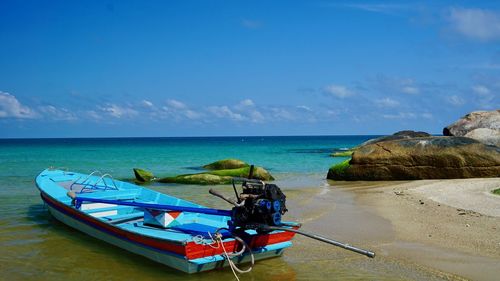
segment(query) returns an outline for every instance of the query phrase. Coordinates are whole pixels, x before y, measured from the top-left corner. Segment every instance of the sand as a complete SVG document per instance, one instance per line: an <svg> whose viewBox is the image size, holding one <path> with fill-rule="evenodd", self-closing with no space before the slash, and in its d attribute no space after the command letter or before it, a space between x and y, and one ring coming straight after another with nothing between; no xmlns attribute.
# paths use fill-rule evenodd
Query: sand
<svg viewBox="0 0 500 281"><path fill-rule="evenodd" d="M308 198L302 190L300 201L291 193L292 215L303 222L303 228L341 240L373 250L377 253L377 261L363 262L365 267L380 267L381 260L384 264L399 264L394 270L401 270L401 279L412 279L483 280L497 280L500 275L500 196L491 194L490 191L500 187L500 178L484 179L430 180L399 182L331 182L319 191L312 192ZM317 245L298 237L299 244L297 250ZM327 247L322 247L320 251L327 257Z"/></svg>
<svg viewBox="0 0 500 281"><path fill-rule="evenodd" d="M375 184L349 188L354 192L362 205L371 207L381 216L390 221L395 235L394 240L389 243L379 246L385 255L403 258L412 262L475 280L497 280L500 273L500 197L489 193L494 189L500 187L500 178L488 179L434 180L415 181L404 183L392 183L379 187Z"/></svg>

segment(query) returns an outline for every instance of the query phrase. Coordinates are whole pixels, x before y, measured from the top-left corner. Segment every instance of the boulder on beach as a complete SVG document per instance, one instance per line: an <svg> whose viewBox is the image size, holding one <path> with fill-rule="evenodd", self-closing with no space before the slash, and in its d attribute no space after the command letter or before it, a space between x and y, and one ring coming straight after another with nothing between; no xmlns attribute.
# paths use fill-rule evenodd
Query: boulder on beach
<svg viewBox="0 0 500 281"><path fill-rule="evenodd" d="M500 110L494 110L492 111L478 111L472 112L464 116L452 124L443 129L443 135L448 136L463 136L472 138L484 143L487 144L499 146L500 142ZM489 129L485 130L474 131L478 129Z"/></svg>
<svg viewBox="0 0 500 281"><path fill-rule="evenodd" d="M379 137L366 141L357 147L361 147L363 146L380 142L387 141L403 139L408 139L422 137L428 137L432 136L428 133L419 131L407 130L402 130L404 131L399 131L391 135Z"/></svg>
<svg viewBox="0 0 500 281"><path fill-rule="evenodd" d="M241 160L237 159L225 159L217 161L203 166L204 169L211 170L212 170L235 169L249 166L250 165Z"/></svg>
<svg viewBox="0 0 500 281"><path fill-rule="evenodd" d="M138 182L148 182L154 179L154 175L150 172L146 170L138 168L133 168L133 170L135 177Z"/></svg>
<svg viewBox="0 0 500 281"><path fill-rule="evenodd" d="M466 137L474 139L488 145L493 145L499 147L500 147L500 130L495 130L487 128L478 128L468 132L465 136Z"/></svg>
<svg viewBox="0 0 500 281"><path fill-rule="evenodd" d="M500 148L486 145L473 139L464 137L425 137L423 138L401 139L365 145L355 150L350 161L345 161L330 168L326 178L336 180L406 180L429 179L467 178L476 177L500 177Z"/></svg>
<svg viewBox="0 0 500 281"><path fill-rule="evenodd" d="M360 147L367 145L385 141L403 139L407 139L419 137L427 137L431 136L431 135L425 132L416 131L408 130L404 130L395 133L391 135L383 136L369 140L364 142L358 146L348 150L335 152L329 155L332 157L350 157L355 150Z"/></svg>

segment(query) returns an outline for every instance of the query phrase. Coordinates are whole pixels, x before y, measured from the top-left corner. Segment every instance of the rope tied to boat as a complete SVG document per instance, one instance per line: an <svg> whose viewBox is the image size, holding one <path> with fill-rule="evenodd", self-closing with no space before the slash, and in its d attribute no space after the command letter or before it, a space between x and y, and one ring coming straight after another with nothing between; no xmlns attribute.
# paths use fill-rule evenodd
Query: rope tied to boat
<svg viewBox="0 0 500 281"><path fill-rule="evenodd" d="M239 252L233 253L228 253L226 249L222 240L223 236L219 231L225 228L221 228L216 231L213 237L209 232L210 237L216 241L217 241L218 246L222 247L224 255L227 260L230 267L237 281L240 280L237 273L243 274L248 273L252 270L255 263L254 255L251 249L243 239L231 233L231 236L237 241L242 244L242 248ZM247 249L250 255L251 263L250 267L244 270L240 269L236 265L231 259L243 255Z"/></svg>

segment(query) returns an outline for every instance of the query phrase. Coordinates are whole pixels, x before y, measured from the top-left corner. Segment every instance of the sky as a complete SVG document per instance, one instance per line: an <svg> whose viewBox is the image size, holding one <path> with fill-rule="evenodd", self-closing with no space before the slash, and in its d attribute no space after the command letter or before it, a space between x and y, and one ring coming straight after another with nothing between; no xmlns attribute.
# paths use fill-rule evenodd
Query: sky
<svg viewBox="0 0 500 281"><path fill-rule="evenodd" d="M407 129L440 134L443 128L471 111L500 109L500 1L330 1L326 0L294 1L124 1L17 1L1 0L0 5L0 138L91 137L322 135L390 134Z"/></svg>

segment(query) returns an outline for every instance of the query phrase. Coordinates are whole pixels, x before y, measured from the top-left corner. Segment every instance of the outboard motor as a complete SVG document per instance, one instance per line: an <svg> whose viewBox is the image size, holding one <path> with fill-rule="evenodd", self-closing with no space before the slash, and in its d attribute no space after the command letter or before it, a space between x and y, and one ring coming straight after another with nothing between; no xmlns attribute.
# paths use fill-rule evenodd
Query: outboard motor
<svg viewBox="0 0 500 281"><path fill-rule="evenodd" d="M243 190L241 194L238 197L238 204L232 209L233 215L233 225L229 227L246 227L247 225L258 224L277 226L281 225L281 216L287 212L286 203L286 197L278 186L274 184L267 184L260 181L253 181L245 181L242 186Z"/></svg>
<svg viewBox="0 0 500 281"><path fill-rule="evenodd" d="M252 179L254 166L252 164L248 178L233 178L233 188L237 199L236 203L234 200L225 197L216 191L212 189L209 192L214 195L217 196L234 205L232 212L232 220L228 222L230 230L239 227L248 228L252 226L260 225L281 226L281 217L288 211L286 207L286 197L279 187L274 184L268 184L260 180ZM242 192L238 193L235 183L242 182Z"/></svg>

